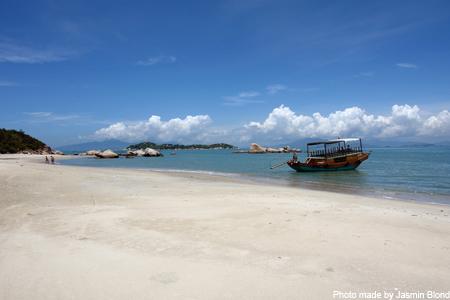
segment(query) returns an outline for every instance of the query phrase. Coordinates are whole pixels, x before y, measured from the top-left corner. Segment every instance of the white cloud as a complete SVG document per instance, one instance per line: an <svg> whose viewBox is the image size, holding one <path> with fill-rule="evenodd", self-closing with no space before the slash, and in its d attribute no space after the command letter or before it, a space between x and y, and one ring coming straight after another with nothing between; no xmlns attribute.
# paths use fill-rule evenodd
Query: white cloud
<svg viewBox="0 0 450 300"><path fill-rule="evenodd" d="M450 136L450 113L446 110L441 112L435 116L426 117L422 115L418 106L405 105L392 105L391 113L385 116L381 115L377 116L368 113L363 109L355 106L331 113L327 116L324 116L319 113L315 113L310 116L295 113L288 107L282 105L274 109L263 122L250 122L245 126L249 136L275 136L279 139L291 140L301 138L330 138L340 136L358 136L374 138L412 137L421 136Z"/></svg>
<svg viewBox="0 0 450 300"><path fill-rule="evenodd" d="M144 66L152 66L158 64L166 64L175 63L177 59L173 56L158 56L156 57L151 57L145 60L141 60L136 63L137 65Z"/></svg>
<svg viewBox="0 0 450 300"><path fill-rule="evenodd" d="M267 92L272 95L284 90L288 89L287 88L286 86L279 84L274 84L266 87Z"/></svg>
<svg viewBox="0 0 450 300"><path fill-rule="evenodd" d="M307 115L296 113L286 106L282 105L273 109L263 121L257 122L250 122L243 126L225 129L213 127L212 119L207 115L188 116L183 119L177 118L164 121L158 116L153 116L144 121L128 122L118 122L95 132L94 138L99 139L113 138L131 141L140 141L147 140L160 142L201 143L226 142L239 145L244 145L250 142L267 143L265 144L288 142L298 139L309 138L324 138L349 137L353 136L372 139L403 138L430 138L434 137L445 138L450 138L450 112L445 110L433 115L425 115L417 105L406 105L393 105L389 114L383 115L375 115L367 113L364 109L354 106L325 115L318 113Z"/></svg>
<svg viewBox="0 0 450 300"><path fill-rule="evenodd" d="M243 98L247 98L256 97L260 95L260 93L255 91L248 91L246 92L242 92L238 94L238 97Z"/></svg>
<svg viewBox="0 0 450 300"><path fill-rule="evenodd" d="M22 113L30 117L27 121L38 123L62 122L66 122L85 121L87 122L89 120L85 117L81 116L77 114L58 114L51 112L47 112L41 111L43 112L26 112Z"/></svg>
<svg viewBox="0 0 450 300"><path fill-rule="evenodd" d="M61 50L39 49L33 49L28 47L17 45L13 43L0 41L0 62L19 63L26 63L30 64L62 61L67 59L74 54L73 52Z"/></svg>
<svg viewBox="0 0 450 300"><path fill-rule="evenodd" d="M201 141L205 140L210 133L208 126L211 122L211 118L207 115L188 116L183 119L177 118L171 119L167 121L162 121L160 117L152 115L148 120L133 122L119 122L111 125L105 128L100 129L95 132L94 136L98 138L110 138L121 139L129 141L136 141L149 139L153 141L166 142L179 142L184 141L188 142Z"/></svg>
<svg viewBox="0 0 450 300"><path fill-rule="evenodd" d="M233 96L228 96L224 97L224 101L223 104L229 106L240 106L253 103L261 103L262 101L255 99L251 99L260 96L260 93L255 91L244 91L246 92L242 92L237 95Z"/></svg>
<svg viewBox="0 0 450 300"><path fill-rule="evenodd" d="M397 63L396 66L403 68L415 69L419 67L418 66L414 64L410 63Z"/></svg>
<svg viewBox="0 0 450 300"><path fill-rule="evenodd" d="M261 93L257 91L245 91L233 96L226 96L222 98L225 100L222 105L233 106L241 106L249 104L260 103L264 102L262 100L254 99L256 97L261 96ZM279 84L275 84L269 85L265 88L267 94L273 95L279 92L287 89L287 87L283 85Z"/></svg>
<svg viewBox="0 0 450 300"><path fill-rule="evenodd" d="M434 116L431 116L425 120L423 128L421 130L421 134L426 135L448 136L450 131L450 113L448 110L444 110Z"/></svg>
<svg viewBox="0 0 450 300"><path fill-rule="evenodd" d="M50 112L25 112L24 114L34 117L41 118L45 117L49 117L53 114Z"/></svg>

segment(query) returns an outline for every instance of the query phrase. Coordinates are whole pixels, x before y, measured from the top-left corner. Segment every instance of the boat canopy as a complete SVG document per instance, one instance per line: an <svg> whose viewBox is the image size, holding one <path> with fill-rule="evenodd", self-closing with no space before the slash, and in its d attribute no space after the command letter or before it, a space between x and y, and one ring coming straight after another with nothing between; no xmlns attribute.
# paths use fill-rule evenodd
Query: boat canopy
<svg viewBox="0 0 450 300"><path fill-rule="evenodd" d="M353 142L360 142L360 138L343 138L341 139L337 139L325 141L316 142L308 143L307 146L310 146L324 144L332 144L344 142L344 143Z"/></svg>
<svg viewBox="0 0 450 300"><path fill-rule="evenodd" d="M314 142L307 144L307 151L308 157L332 157L338 155L345 155L353 153L358 153L363 151L361 139L359 138L340 138L326 141ZM323 148L317 149L309 150L311 146L315 146L317 145L323 145ZM354 145L349 144L352 142L358 142L358 145L352 144Z"/></svg>

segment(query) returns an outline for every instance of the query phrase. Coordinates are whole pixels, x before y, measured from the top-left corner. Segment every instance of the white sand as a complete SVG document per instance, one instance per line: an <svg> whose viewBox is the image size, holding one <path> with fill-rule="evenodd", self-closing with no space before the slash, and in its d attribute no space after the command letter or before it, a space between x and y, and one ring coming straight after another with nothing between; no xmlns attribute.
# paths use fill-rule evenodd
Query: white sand
<svg viewBox="0 0 450 300"><path fill-rule="evenodd" d="M398 288L405 291L450 291L450 208L446 206L418 204L290 188L237 183L232 180L209 176L167 174L133 170L100 169L38 164L26 156L4 156L0 157L0 299L265 299L333 299L331 291L380 291Z"/></svg>

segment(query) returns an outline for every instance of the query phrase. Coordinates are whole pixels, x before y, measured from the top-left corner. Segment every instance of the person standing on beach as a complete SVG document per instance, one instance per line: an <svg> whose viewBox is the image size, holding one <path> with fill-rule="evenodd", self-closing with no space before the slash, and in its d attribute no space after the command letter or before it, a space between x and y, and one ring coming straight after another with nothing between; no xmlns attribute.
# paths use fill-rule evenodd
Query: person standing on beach
<svg viewBox="0 0 450 300"><path fill-rule="evenodd" d="M49 161L49 160L47 156L45 156L45 163L47 163L48 165Z"/></svg>
<svg viewBox="0 0 450 300"><path fill-rule="evenodd" d="M51 162L53 165L55 162L55 160L53 156L50 156Z"/></svg>

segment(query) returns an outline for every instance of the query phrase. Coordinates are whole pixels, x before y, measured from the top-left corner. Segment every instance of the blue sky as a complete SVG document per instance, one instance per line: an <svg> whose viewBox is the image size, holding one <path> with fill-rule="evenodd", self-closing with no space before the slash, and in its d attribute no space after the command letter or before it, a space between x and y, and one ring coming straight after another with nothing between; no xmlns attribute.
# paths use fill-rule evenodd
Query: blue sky
<svg viewBox="0 0 450 300"><path fill-rule="evenodd" d="M159 141L204 142L227 141L242 145L255 140L268 143L288 141L306 137L333 137L337 135L358 135L369 138L450 139L450 1L157 1L8 1L0 0L0 127L22 129L52 145L60 145L98 139L117 138L132 141L147 139ZM152 115L159 116L159 121L148 121Z"/></svg>

